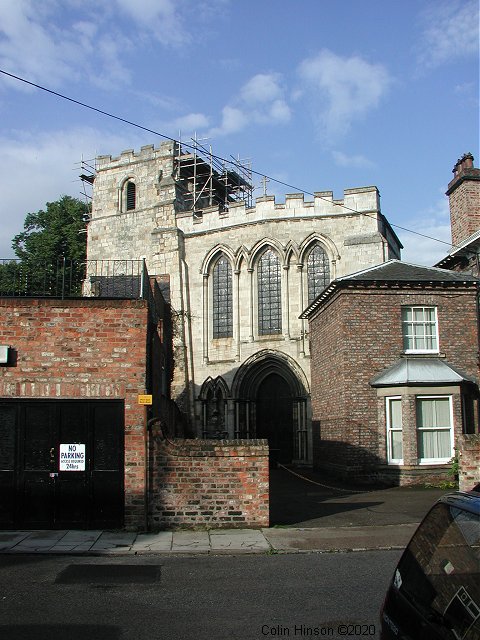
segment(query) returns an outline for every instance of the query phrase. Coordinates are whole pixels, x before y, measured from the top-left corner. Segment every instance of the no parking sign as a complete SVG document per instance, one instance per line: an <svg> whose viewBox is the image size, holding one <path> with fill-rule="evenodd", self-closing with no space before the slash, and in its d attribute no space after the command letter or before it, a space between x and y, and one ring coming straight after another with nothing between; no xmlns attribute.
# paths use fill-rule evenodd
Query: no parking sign
<svg viewBox="0 0 480 640"><path fill-rule="evenodd" d="M60 448L59 471L85 471L85 444L77 444L60 444Z"/></svg>

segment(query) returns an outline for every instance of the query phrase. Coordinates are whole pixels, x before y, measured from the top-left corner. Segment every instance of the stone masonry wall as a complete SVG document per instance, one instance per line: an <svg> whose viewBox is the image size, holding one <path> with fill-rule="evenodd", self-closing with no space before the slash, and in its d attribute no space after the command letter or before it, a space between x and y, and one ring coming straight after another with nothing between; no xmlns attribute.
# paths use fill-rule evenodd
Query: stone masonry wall
<svg viewBox="0 0 480 640"><path fill-rule="evenodd" d="M145 408L138 405L137 396L146 392L146 373L147 305L146 301L87 299L75 300L23 299L0 298L0 344L8 344L14 351L16 362L11 366L0 366L0 398L123 399L125 404L125 527L131 529L144 528L145 524Z"/></svg>
<svg viewBox="0 0 480 640"><path fill-rule="evenodd" d="M189 383L195 386L193 396L197 397L205 379L221 376L230 390L241 365L261 350L267 349L284 354L296 362L306 380L310 378L309 344L307 337L307 322L298 318L308 304L307 254L313 240L318 238L327 253L330 265L330 275L332 279L353 271L382 263L385 258L385 244L377 230L378 222L374 217L343 213L340 206L336 215L324 213L319 204L287 196L285 205L277 205L271 200L258 203L252 211L238 205L232 205L228 214L220 214L216 211L205 212L200 222L189 217L182 217L177 221L185 233L185 260L189 267L188 298L195 302L188 317L192 339L193 370L196 377ZM277 335L258 335L258 293L257 270L258 258L267 245L273 247L281 262L282 333ZM213 302L212 267L221 250L231 260L233 275L233 337L213 339ZM376 203L377 190L373 189L361 195L370 198L368 205L373 209ZM200 425L200 407L196 406L195 422Z"/></svg>
<svg viewBox="0 0 480 640"><path fill-rule="evenodd" d="M153 431L151 441L151 460L152 476L150 480L150 529L172 529L201 527L218 528L267 527L269 523L269 454L267 441L261 440L242 440L226 441L204 440L176 440L170 443L163 440L158 432Z"/></svg>
<svg viewBox="0 0 480 640"><path fill-rule="evenodd" d="M87 252L89 260L133 260L146 259L148 271L151 275L169 275L173 316L179 318L173 340L175 355L175 366L171 389L172 396L182 408L185 403L184 392L189 373L185 350L186 341L182 319L185 312L184 286L181 257L182 236L176 225L175 207L177 191L174 175L175 144L171 142L165 142L155 149L153 145L143 146L138 153L128 149L113 159L110 155L97 157L97 170L94 185L91 220L87 229ZM136 184L136 205L134 210L125 210L124 186L129 179Z"/></svg>
<svg viewBox="0 0 480 640"><path fill-rule="evenodd" d="M463 434L457 438L456 446L459 463L459 489L463 491L471 490L476 484L480 484L480 434Z"/></svg>
<svg viewBox="0 0 480 640"><path fill-rule="evenodd" d="M158 148L143 146L139 152L125 151L117 157L105 156L98 157L93 199L92 219L88 227L88 258L93 259L145 259L150 275L169 274L171 286L171 299L175 330L173 338L175 366L171 389L173 397L195 426L197 435L201 434L201 417L195 400L205 380L222 376L229 388L240 366L259 351L267 349L280 352L300 363L303 377L309 378L308 341L306 337L306 322L298 318L307 304L307 254L314 240L321 242L329 258L331 279L386 261L392 250L398 258L399 246L380 215L380 196L376 187L370 186L344 190L343 199L335 200L331 191L316 192L312 201L305 201L302 193L286 194L284 204L277 203L272 195L257 198L254 207L247 207L245 202L232 202L226 210L217 206L204 207L202 213L194 216L186 210L183 197L186 186L176 161L179 150L172 142L164 142ZM258 256L268 243L278 253L282 267L282 335L258 336L256 285ZM224 252L231 262L233 273L234 336L228 338L212 339L212 267L220 252ZM136 183L136 208L126 212L122 195L127 179ZM393 240L389 247L385 234Z"/></svg>

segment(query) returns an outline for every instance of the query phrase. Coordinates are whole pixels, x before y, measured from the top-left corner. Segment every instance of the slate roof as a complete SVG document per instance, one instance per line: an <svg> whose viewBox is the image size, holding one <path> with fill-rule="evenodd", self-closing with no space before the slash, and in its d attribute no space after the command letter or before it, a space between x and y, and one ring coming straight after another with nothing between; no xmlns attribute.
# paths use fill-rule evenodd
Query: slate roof
<svg viewBox="0 0 480 640"><path fill-rule="evenodd" d="M404 262L400 260L394 259L380 265L351 274L338 279L338 281L376 281L417 282L472 282L479 280L471 275L439 268L422 266Z"/></svg>
<svg viewBox="0 0 480 640"><path fill-rule="evenodd" d="M459 384L463 382L476 382L473 378L461 372L444 360L437 358L431 358L406 357L400 359L391 366L373 378L370 383L372 387L403 385L411 385L415 384L422 385Z"/></svg>
<svg viewBox="0 0 480 640"><path fill-rule="evenodd" d="M480 284L480 279L468 274L435 267L429 267L408 263L397 259L393 259L380 265L338 278L330 283L300 316L302 318L307 318L328 298L337 290L351 283L370 285L374 283L381 283L386 285L413 284L424 284L445 286L466 285L474 286Z"/></svg>

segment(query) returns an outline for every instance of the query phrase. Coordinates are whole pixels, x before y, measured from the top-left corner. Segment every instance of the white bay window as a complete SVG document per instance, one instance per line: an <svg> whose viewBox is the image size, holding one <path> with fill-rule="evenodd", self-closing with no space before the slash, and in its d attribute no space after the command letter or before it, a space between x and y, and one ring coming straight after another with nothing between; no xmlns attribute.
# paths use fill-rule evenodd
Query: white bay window
<svg viewBox="0 0 480 640"><path fill-rule="evenodd" d="M416 403L417 447L418 458L420 463L441 463L448 462L453 456L453 423L452 400L451 396L417 396Z"/></svg>
<svg viewBox="0 0 480 640"><path fill-rule="evenodd" d="M403 444L402 421L402 401L401 397L386 397L386 404L387 430L387 454L389 463L398 464L403 464Z"/></svg>

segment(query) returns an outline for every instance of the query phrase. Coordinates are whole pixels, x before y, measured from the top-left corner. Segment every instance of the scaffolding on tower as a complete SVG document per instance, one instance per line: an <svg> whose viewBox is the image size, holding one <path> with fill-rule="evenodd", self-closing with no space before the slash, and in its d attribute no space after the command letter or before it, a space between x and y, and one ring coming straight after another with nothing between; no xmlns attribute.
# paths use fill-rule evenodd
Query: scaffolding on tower
<svg viewBox="0 0 480 640"><path fill-rule="evenodd" d="M200 217L206 207L218 207L221 212L227 212L231 203L243 201L248 208L252 206L253 196L251 161L230 156L231 160L219 159L212 152L212 148L204 146L195 136L192 140L192 144L188 145L191 151L184 152L181 143L177 146L178 154L176 159L177 167L176 174L178 183L182 189L185 209L191 210L195 217Z"/></svg>
<svg viewBox="0 0 480 640"><path fill-rule="evenodd" d="M96 169L95 160L85 160L82 155L81 161L75 164L75 170L78 174L82 184L81 195L88 207L89 213L91 213L93 192L93 186L97 172Z"/></svg>

